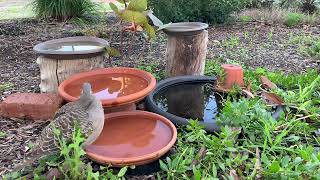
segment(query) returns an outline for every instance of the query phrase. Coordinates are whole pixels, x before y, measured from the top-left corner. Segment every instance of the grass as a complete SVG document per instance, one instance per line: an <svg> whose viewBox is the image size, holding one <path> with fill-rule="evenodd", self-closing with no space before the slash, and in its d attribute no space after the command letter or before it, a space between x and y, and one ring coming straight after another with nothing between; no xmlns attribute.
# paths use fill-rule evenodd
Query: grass
<svg viewBox="0 0 320 180"><path fill-rule="evenodd" d="M5 84L0 84L0 92L4 92L4 91L8 90L14 86L12 83L3 83Z"/></svg>
<svg viewBox="0 0 320 180"><path fill-rule="evenodd" d="M288 13L285 18L284 23L286 26L291 27L295 26L303 22L304 16L304 14L298 13Z"/></svg>
<svg viewBox="0 0 320 180"><path fill-rule="evenodd" d="M248 9L243 11L238 14L237 19L242 22L255 21L260 21L272 23L283 24L289 27L291 27L302 23L306 24L315 25L319 20L319 16L318 14L308 15L297 12L292 12L284 9L278 8L273 8L271 9Z"/></svg>
<svg viewBox="0 0 320 180"><path fill-rule="evenodd" d="M14 19L23 18L29 18L34 17L34 13L32 11L32 7L30 6L13 6L11 7L5 8L1 8L0 11L0 20Z"/></svg>
<svg viewBox="0 0 320 180"><path fill-rule="evenodd" d="M18 6L13 6L2 8L0 8L0 20L16 19L23 18L31 18L35 17L35 13L32 10L32 6L30 5L20 5ZM111 12L112 11L108 3L99 3L100 7L98 10L101 13ZM123 5L117 2L115 3L119 8L123 8ZM2 0L0 0L1 3Z"/></svg>

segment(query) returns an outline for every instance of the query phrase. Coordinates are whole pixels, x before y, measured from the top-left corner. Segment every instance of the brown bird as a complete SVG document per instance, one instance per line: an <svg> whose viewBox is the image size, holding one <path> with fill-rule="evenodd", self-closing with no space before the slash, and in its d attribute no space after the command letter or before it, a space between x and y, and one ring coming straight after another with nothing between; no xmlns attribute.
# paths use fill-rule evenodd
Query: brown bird
<svg viewBox="0 0 320 180"><path fill-rule="evenodd" d="M49 155L58 154L60 151L59 146L59 142L57 138L54 134L54 130L55 128L59 129L62 136L67 142L71 140L75 125L77 124L81 129L82 134L84 135L86 139L82 146L84 148L94 142L102 131L104 124L104 113L103 108L101 103L92 93L91 85L88 83L84 83L82 93L80 97L77 101L68 103L60 108L55 115L54 119L49 125L45 127L36 141L33 147L30 151L25 154L23 163L22 163L15 167L13 171L19 171L25 167L33 164L34 162L42 157Z"/></svg>

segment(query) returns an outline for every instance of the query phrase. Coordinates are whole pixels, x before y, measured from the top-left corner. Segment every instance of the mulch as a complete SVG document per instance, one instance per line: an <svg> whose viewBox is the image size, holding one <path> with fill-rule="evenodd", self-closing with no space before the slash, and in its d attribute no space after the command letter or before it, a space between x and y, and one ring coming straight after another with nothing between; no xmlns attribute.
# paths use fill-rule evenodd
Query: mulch
<svg viewBox="0 0 320 180"><path fill-rule="evenodd" d="M304 28L297 28L289 29L285 27L265 24L261 23L249 23L243 24L235 23L230 25L209 27L209 39L207 59L223 58L222 62L226 62L229 60L236 60L251 68L263 67L269 70L275 70L282 71L286 73L302 73L311 68L317 68L317 60L298 54L298 44L288 44L291 35L298 35L309 34L314 36L318 36L320 32L319 26ZM18 92L39 92L40 75L39 68L36 62L37 55L33 52L33 46L41 42L57 38L87 34L83 31L91 27L92 31L98 31L102 29L98 36L108 39L114 47L119 48L120 44L119 32L120 30L119 23L110 15L111 20L101 25L94 25L84 28L78 25L57 22L49 23L32 19L0 21L0 84L11 82L14 86L4 92L0 92L0 101L10 94ZM1 166L11 168L13 164L19 162L23 157L25 151L29 148L29 144L36 139L38 135L47 122L33 122L28 120L10 119L0 117L0 131L5 132L5 136L0 138L0 162ZM142 64L155 64L160 69L164 69L165 65L166 35L160 32L156 39L151 43L144 43L140 41L143 37L141 34L132 37L126 34L124 42L126 57L113 59L111 63L105 62L107 67L122 66L136 67ZM222 45L224 40L233 37L239 37L240 45L231 49L225 49ZM246 32L251 37L254 37L250 41L244 37ZM271 30L273 30L273 35L271 41L268 35ZM133 45L129 45L132 38Z"/></svg>

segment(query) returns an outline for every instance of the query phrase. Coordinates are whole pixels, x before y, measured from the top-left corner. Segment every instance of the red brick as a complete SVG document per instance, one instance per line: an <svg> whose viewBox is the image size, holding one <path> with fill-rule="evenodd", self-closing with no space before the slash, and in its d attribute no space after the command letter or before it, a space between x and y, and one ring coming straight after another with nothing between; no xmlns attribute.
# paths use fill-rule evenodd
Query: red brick
<svg viewBox="0 0 320 180"><path fill-rule="evenodd" d="M0 104L0 116L7 117L11 117L23 119L40 120L47 120L53 118L56 111L62 106L63 100L59 95L50 93L44 93L40 94L34 93L17 93L9 96Z"/></svg>

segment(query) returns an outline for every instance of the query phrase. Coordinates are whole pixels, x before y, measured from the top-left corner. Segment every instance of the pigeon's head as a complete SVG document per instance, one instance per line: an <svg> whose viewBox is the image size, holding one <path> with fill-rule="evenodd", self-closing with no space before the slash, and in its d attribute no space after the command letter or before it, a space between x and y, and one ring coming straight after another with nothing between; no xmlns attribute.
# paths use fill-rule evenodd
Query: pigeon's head
<svg viewBox="0 0 320 180"><path fill-rule="evenodd" d="M82 95L92 95L92 91L91 84L89 83L84 83L83 86L82 91Z"/></svg>
<svg viewBox="0 0 320 180"><path fill-rule="evenodd" d="M91 85L90 83L84 83L82 88L82 92L80 97L80 101L83 106L86 107L90 106L92 103L92 102L96 100L95 96L92 94L92 90Z"/></svg>

